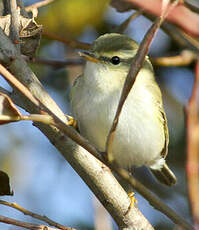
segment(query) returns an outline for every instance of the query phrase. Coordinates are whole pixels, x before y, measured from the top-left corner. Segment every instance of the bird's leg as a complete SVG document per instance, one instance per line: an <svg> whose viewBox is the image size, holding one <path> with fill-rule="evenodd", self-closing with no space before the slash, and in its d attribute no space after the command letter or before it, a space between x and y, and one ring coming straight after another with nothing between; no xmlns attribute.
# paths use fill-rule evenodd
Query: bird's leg
<svg viewBox="0 0 199 230"><path fill-rule="evenodd" d="M135 197L135 192L131 191L133 192L129 192L128 195L129 199L130 197L130 201L131 201L127 211L126 214L128 214L128 213L133 206L134 208L136 204L137 206L138 201L137 200ZM128 170L130 171L129 174L131 175L133 170L132 169Z"/></svg>
<svg viewBox="0 0 199 230"><path fill-rule="evenodd" d="M129 192L131 193L128 193L129 198L131 199L131 203L130 203L129 208L130 210L130 208L135 206L136 203L137 205L137 201L135 197L135 193L133 192Z"/></svg>
<svg viewBox="0 0 199 230"><path fill-rule="evenodd" d="M138 203L136 198L135 197L135 193L134 192L130 192L129 194L128 192L128 197L130 198L130 202L131 201L127 211L126 211L125 215L127 215L131 209L131 208L136 206L137 204Z"/></svg>

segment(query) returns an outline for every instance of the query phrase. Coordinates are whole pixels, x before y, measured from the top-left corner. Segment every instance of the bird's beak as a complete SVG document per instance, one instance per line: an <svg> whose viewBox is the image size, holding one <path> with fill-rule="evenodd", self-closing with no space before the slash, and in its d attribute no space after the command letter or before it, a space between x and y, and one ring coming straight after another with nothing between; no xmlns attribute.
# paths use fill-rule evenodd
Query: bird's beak
<svg viewBox="0 0 199 230"><path fill-rule="evenodd" d="M79 55L87 60L92 62L97 63L99 62L99 58L98 60L97 58L93 53L85 52L78 52Z"/></svg>

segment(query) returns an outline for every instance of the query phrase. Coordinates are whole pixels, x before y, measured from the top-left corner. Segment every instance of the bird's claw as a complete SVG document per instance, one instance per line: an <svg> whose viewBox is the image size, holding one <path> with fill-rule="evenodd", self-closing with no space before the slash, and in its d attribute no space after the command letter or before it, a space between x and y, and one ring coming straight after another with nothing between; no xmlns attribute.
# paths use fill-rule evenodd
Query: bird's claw
<svg viewBox="0 0 199 230"><path fill-rule="evenodd" d="M128 192L128 197L129 197L131 201L127 211L125 215L127 215L132 207L136 207L134 206L137 205L138 202L137 201L135 197L135 193L134 192L130 192L129 194Z"/></svg>
<svg viewBox="0 0 199 230"><path fill-rule="evenodd" d="M67 125L71 126L75 128L77 131L78 126L77 125L77 121L71 116L67 115L67 119L68 119Z"/></svg>

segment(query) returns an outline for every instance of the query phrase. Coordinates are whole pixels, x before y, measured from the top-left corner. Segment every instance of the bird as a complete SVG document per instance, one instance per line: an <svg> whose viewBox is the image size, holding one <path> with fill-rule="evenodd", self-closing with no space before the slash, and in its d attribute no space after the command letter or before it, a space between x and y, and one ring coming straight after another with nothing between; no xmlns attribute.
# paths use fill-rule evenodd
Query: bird
<svg viewBox="0 0 199 230"><path fill-rule="evenodd" d="M92 143L100 152L105 152L107 137L113 122L120 98L124 83L130 68L132 60L135 58L139 45L131 38L123 34L113 33L107 33L97 38L91 45L90 49L85 52L80 52L80 56L86 59L86 63L82 74L75 81L71 90L70 96L72 113L77 122L80 133ZM132 88L123 106L115 133L110 154L116 163L121 167L127 169L134 167L146 166L152 173L160 183L169 186L174 185L177 181L176 177L166 163L166 158L168 151L169 135L166 115L164 110L161 91L156 81L153 68L148 56L146 56L143 64L136 78Z"/></svg>

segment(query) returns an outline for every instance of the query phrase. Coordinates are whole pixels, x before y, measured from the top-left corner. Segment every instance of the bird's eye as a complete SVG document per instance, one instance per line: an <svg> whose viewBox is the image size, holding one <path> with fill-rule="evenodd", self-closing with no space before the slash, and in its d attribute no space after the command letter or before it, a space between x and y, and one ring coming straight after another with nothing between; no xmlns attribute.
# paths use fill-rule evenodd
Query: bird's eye
<svg viewBox="0 0 199 230"><path fill-rule="evenodd" d="M115 65L118 65L120 62L120 58L117 56L113 56L111 59L111 63Z"/></svg>

